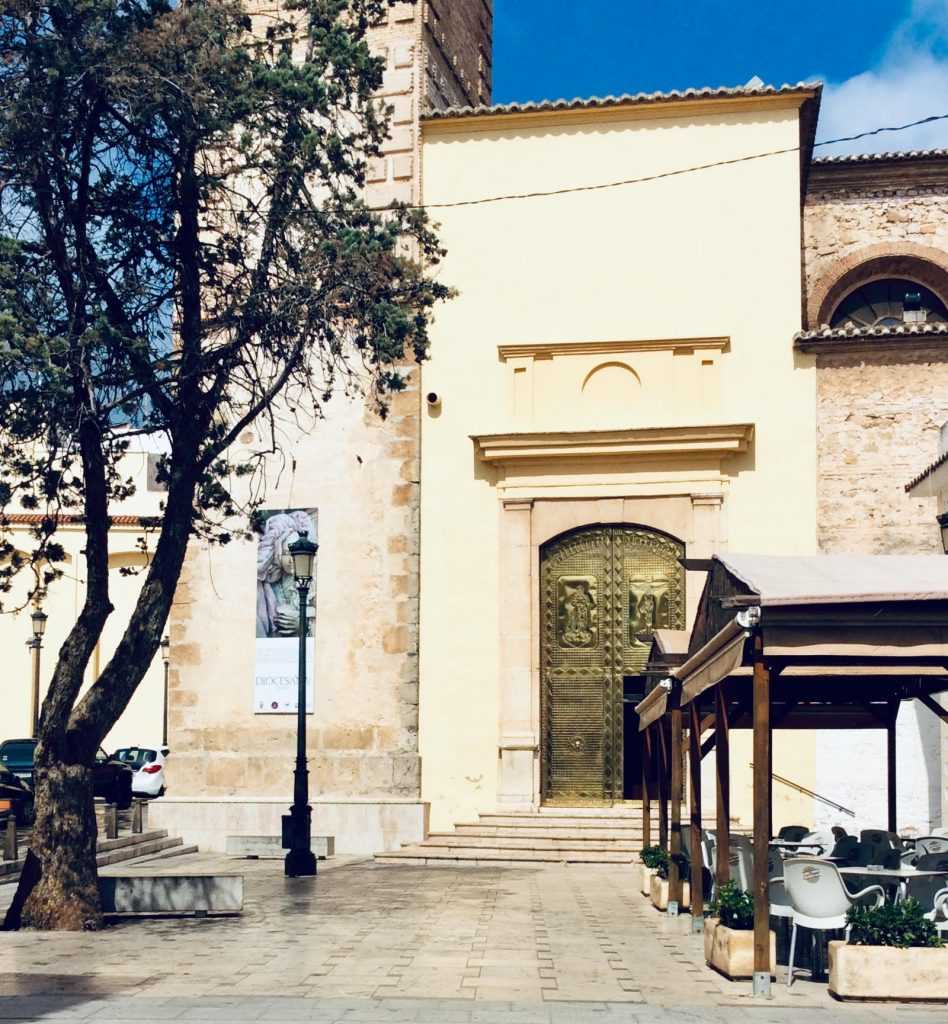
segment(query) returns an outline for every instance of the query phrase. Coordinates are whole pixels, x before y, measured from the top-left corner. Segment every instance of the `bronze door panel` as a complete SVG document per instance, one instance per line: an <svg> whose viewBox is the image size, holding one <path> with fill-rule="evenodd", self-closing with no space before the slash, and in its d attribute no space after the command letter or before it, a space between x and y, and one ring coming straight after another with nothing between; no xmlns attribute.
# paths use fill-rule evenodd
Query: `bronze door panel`
<svg viewBox="0 0 948 1024"><path fill-rule="evenodd" d="M647 658L651 632L656 628L684 628L684 571L676 559L684 555L684 546L664 535L632 526L596 526L573 532L548 544L541 552L541 706L542 738L541 787L544 800L610 801L623 798L623 677L641 672Z"/></svg>

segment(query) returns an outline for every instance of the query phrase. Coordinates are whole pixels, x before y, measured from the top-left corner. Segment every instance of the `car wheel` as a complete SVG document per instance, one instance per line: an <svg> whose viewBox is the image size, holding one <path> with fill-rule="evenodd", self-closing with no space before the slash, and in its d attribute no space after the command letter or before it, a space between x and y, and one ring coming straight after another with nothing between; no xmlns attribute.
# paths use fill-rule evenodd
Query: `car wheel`
<svg viewBox="0 0 948 1024"><path fill-rule="evenodd" d="M157 795L158 797L162 797L165 795L166 791L166 787L163 785L160 789Z"/></svg>
<svg viewBox="0 0 948 1024"><path fill-rule="evenodd" d="M133 797L130 784L124 787L120 783L116 783L113 792L113 801L119 810L126 810L131 807Z"/></svg>

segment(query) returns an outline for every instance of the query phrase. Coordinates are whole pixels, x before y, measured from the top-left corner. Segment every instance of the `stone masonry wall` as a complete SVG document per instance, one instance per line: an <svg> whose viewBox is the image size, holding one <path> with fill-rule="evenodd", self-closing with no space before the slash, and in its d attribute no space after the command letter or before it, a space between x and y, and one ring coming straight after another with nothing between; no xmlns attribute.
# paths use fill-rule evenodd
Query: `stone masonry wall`
<svg viewBox="0 0 948 1024"><path fill-rule="evenodd" d="M313 791L321 797L419 798L421 765L418 753L418 650L420 397L417 370L407 391L393 398L389 419L381 421L358 403L335 398L313 431L289 441L287 456L292 468L267 498L266 507L318 507L320 553L317 573L316 714L309 720L308 741ZM252 714L255 551L251 543L236 543L221 549L194 544L183 572L170 621L169 732L174 755L168 763L171 797L281 796L287 793L295 745L295 718ZM373 30L369 45L387 61L381 94L393 110L393 126L382 157L371 166L365 197L371 206L421 201L419 120L426 104L441 105L482 98L489 101L490 6L486 0L442 0L437 4L399 2ZM435 88L432 67L444 65L444 84ZM241 440L252 445L252 432Z"/></svg>
<svg viewBox="0 0 948 1024"><path fill-rule="evenodd" d="M903 338L900 342L875 340L817 355L818 544L826 553L939 554L942 550L935 518L934 499L909 498L903 486L937 455L939 427L948 420L948 339ZM870 259L882 260L876 269L884 273L886 259L919 256L944 264L948 256L948 161L908 162L878 166L816 165L805 207L804 252L809 327L816 327L819 307L827 304L832 285ZM856 811L856 822L818 806L816 825L844 824L850 831L884 822L884 736L876 731L832 731L817 735L817 790ZM898 721L898 826L923 832L944 823L948 805L948 731L924 706L904 705ZM866 773L852 773L852 764L866 765ZM906 264L893 262L896 277Z"/></svg>
<svg viewBox="0 0 948 1024"><path fill-rule="evenodd" d="M869 342L860 350L817 356L818 428L818 538L822 550L865 552L933 552L941 550L931 502L909 498L902 488L937 452L939 427L948 417L948 343L905 339L900 344ZM817 164L811 179L804 217L805 275L809 299L858 265L864 257L878 258L887 253L948 251L948 160L944 170L910 162L891 166Z"/></svg>
<svg viewBox="0 0 948 1024"><path fill-rule="evenodd" d="M931 250L948 258L948 161L943 161L946 169L940 174L913 174L911 165L901 166L889 173L880 172L874 182L871 168L859 176L826 164L813 172L807 197L804 220L804 262L806 293L812 299L821 293L825 283L841 276L868 256L878 256L887 250L900 253ZM820 326L811 319L808 327Z"/></svg>

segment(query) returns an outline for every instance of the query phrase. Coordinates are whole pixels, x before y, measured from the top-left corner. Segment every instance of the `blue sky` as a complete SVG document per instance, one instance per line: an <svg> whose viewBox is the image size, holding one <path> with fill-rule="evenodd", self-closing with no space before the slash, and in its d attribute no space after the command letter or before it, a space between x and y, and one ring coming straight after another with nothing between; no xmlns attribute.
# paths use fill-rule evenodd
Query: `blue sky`
<svg viewBox="0 0 948 1024"><path fill-rule="evenodd" d="M830 139L887 124L901 124L932 114L948 112L948 0L651 0L495 0L494 99L498 102L742 84L755 75L772 84L821 78L826 84L819 136ZM948 120L921 128L820 152L948 147Z"/></svg>

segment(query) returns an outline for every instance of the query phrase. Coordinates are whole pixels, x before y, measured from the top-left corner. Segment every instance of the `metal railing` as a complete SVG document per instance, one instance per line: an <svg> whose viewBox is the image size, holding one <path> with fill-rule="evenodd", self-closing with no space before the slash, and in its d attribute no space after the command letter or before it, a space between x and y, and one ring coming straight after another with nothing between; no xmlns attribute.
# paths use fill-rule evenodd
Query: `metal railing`
<svg viewBox="0 0 948 1024"><path fill-rule="evenodd" d="M775 781L795 790L816 800L832 808L853 818L856 817L855 811L837 803L803 786L776 773L772 773L771 777ZM753 771L754 765L752 761L749 766Z"/></svg>

